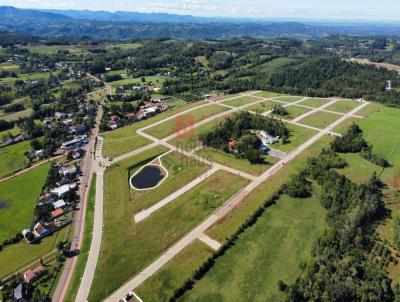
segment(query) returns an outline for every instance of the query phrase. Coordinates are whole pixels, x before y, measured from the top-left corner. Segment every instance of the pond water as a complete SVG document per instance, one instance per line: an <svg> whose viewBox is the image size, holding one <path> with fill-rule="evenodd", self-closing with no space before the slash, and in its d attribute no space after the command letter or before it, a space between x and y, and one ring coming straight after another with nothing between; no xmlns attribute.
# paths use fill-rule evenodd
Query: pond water
<svg viewBox="0 0 400 302"><path fill-rule="evenodd" d="M8 202L6 201L1 201L0 199L0 209L3 209L8 207Z"/></svg>
<svg viewBox="0 0 400 302"><path fill-rule="evenodd" d="M146 189L154 187L164 178L164 176L160 168L159 168L155 166L146 166L137 174L133 177L131 179L131 185L136 188L139 189Z"/></svg>

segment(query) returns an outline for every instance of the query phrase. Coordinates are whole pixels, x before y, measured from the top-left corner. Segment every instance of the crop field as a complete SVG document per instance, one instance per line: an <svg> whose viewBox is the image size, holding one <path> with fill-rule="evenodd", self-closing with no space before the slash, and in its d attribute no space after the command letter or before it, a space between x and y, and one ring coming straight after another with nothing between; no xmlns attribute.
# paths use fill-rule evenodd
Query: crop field
<svg viewBox="0 0 400 302"><path fill-rule="evenodd" d="M333 111L341 113L347 113L349 112L360 105L360 103L355 101L349 100L341 100L325 108L327 110Z"/></svg>
<svg viewBox="0 0 400 302"><path fill-rule="evenodd" d="M322 129L325 128L332 123L341 117L340 115L328 112L323 111L319 111L312 114L300 120L299 119L299 123Z"/></svg>
<svg viewBox="0 0 400 302"><path fill-rule="evenodd" d="M47 176L50 164L44 164L40 166L6 181L0 182L0 205L4 205L0 207L0 242L11 237L25 228L29 227L32 222L35 205Z"/></svg>
<svg viewBox="0 0 400 302"><path fill-rule="evenodd" d="M205 103L203 102L195 102L175 107L167 111L156 116L143 121L138 122L133 124L116 130L103 133L102 135L104 138L103 155L104 157L108 156L115 157L136 149L151 143L149 140L141 136L136 133L137 130L144 127L161 120L178 113L195 107Z"/></svg>
<svg viewBox="0 0 400 302"><path fill-rule="evenodd" d="M78 55L81 54L87 54L88 52L82 48L78 46L68 45L69 46L59 45L37 45L35 46L30 46L28 47L29 51L33 53L44 54L55 54L60 51L68 51L69 53Z"/></svg>
<svg viewBox="0 0 400 302"><path fill-rule="evenodd" d="M122 161L108 169L105 178L104 231L102 242L101 252L88 301L98 301L110 294L123 283L142 269L174 242L186 233L237 192L248 182L235 175L220 171L211 176L188 192L182 195L175 200L140 223L135 224L132 218L133 204L129 196L128 169L163 152L160 148L155 148L133 158Z"/></svg>
<svg viewBox="0 0 400 302"><path fill-rule="evenodd" d="M240 107L258 101L260 101L260 99L250 96L244 96L235 99L224 101L223 104L234 107Z"/></svg>
<svg viewBox="0 0 400 302"><path fill-rule="evenodd" d="M214 252L209 247L200 241L197 240L187 247L172 260L164 266L164 268L144 282L138 289L137 292L143 301L168 301L169 297L171 297L175 289L179 287L185 280L192 276L193 272Z"/></svg>
<svg viewBox="0 0 400 302"><path fill-rule="evenodd" d="M261 174L264 172L276 162L279 160L271 156L267 155L262 156L262 163L252 164L247 160L238 158L235 155L226 153L224 151L211 148L205 148L196 152L196 154L207 159L221 164L256 176Z"/></svg>
<svg viewBox="0 0 400 302"><path fill-rule="evenodd" d="M295 125L289 124L287 124L287 128L289 129L290 133L290 135L287 143L285 143L279 142L271 146L272 148L280 150L284 152L289 152L296 148L305 142L309 139L314 135L316 134L316 131L310 129Z"/></svg>
<svg viewBox="0 0 400 302"><path fill-rule="evenodd" d="M329 100L327 99L323 99L309 98L311 99L307 99L299 103L299 105L302 105L317 108L322 106L326 104Z"/></svg>
<svg viewBox="0 0 400 302"><path fill-rule="evenodd" d="M31 150L30 141L24 141L19 143L12 145L0 148L0 176L5 176L14 172L24 167L28 164L28 160L24 153Z"/></svg>
<svg viewBox="0 0 400 302"><path fill-rule="evenodd" d="M293 282L300 272L299 267L301 262L309 260L311 256L311 249L315 241L322 233L326 226L325 219L326 210L322 208L317 198L303 199L294 199L284 195L273 206L269 207L256 223L238 238L234 246L222 256L218 260L205 277L196 283L191 291L187 292L180 301L284 301L284 295L279 290L277 284L279 280L289 283Z"/></svg>
<svg viewBox="0 0 400 302"><path fill-rule="evenodd" d="M228 108L214 104L207 106L196 109L188 113L186 113L166 122L160 124L145 131L146 133L151 135L157 138L164 138L182 129L181 128L180 120L183 124L183 128L188 127L205 119L209 117L229 110ZM190 124L186 124L187 121Z"/></svg>

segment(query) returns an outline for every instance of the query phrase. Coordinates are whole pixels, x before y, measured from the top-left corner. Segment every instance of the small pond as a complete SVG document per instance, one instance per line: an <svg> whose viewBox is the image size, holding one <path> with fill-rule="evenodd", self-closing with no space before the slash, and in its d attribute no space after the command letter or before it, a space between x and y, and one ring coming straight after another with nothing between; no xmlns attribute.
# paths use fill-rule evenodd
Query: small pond
<svg viewBox="0 0 400 302"><path fill-rule="evenodd" d="M6 201L1 201L0 199L0 209L3 209L8 207L8 202Z"/></svg>
<svg viewBox="0 0 400 302"><path fill-rule="evenodd" d="M140 172L132 177L130 181L132 186L137 189L144 190L142 189L147 189L155 187L165 176L160 168L156 166L149 165L140 170Z"/></svg>

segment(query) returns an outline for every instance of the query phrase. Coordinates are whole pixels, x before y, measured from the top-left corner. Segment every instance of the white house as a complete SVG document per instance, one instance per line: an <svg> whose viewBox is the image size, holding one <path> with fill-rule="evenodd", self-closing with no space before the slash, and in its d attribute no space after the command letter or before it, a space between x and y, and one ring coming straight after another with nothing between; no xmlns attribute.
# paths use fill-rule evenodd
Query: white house
<svg viewBox="0 0 400 302"><path fill-rule="evenodd" d="M50 191L51 195L56 196L59 198L63 198L67 192L68 193L70 190L70 186L67 184L64 185L57 188L55 188Z"/></svg>
<svg viewBox="0 0 400 302"><path fill-rule="evenodd" d="M61 199L57 201L52 204L55 210L62 208L64 208L66 205L65 201Z"/></svg>

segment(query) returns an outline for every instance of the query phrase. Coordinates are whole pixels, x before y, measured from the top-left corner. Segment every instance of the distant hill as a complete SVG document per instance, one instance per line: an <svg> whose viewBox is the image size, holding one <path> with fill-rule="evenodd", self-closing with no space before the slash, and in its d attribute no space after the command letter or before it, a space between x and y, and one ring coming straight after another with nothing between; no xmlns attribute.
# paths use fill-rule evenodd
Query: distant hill
<svg viewBox="0 0 400 302"><path fill-rule="evenodd" d="M94 39L125 39L166 37L195 39L214 38L224 38L238 36L267 37L322 37L328 35L353 35L358 36L397 35L400 31L400 24L395 25L385 24L356 24L308 23L241 19L207 18L161 13L113 12L100 11L56 10L18 9L10 6L0 6L0 30L41 36L56 37L90 37Z"/></svg>

